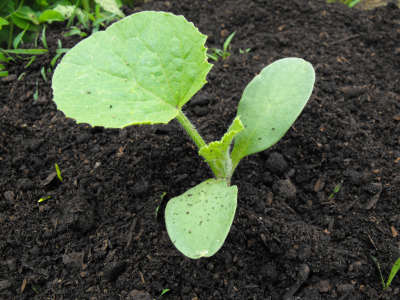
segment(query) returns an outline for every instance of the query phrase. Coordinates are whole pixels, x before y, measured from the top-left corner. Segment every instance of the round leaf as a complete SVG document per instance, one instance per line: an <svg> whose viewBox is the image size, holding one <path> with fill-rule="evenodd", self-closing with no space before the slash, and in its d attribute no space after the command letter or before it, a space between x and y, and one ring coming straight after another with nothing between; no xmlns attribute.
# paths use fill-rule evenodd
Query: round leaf
<svg viewBox="0 0 400 300"><path fill-rule="evenodd" d="M165 213L165 220L168 233L172 241L176 248L189 258L196 259L202 257L209 257L215 254L222 246L229 232L234 217L237 204L237 186L228 186L225 180L209 179L186 192L182 195L174 198L168 202Z"/></svg>
<svg viewBox="0 0 400 300"><path fill-rule="evenodd" d="M315 73L311 64L299 58L286 58L277 61L264 68L259 75L254 78L246 88L239 104L237 114L240 118L244 126L244 130L238 133L234 139L234 148L231 155L235 167L242 158L248 155L262 151L270 147L280 140L295 121L305 106L310 96L313 89L315 78Z"/></svg>
<svg viewBox="0 0 400 300"><path fill-rule="evenodd" d="M206 83L205 78L211 67L207 60L204 45L206 37L182 16L176 16L170 13L146 11L132 15L112 25L104 31L96 33L81 42L66 54L56 70L53 79L54 100L59 108L69 117L76 119L78 123L83 122L96 126L119 128L135 124L167 123L178 115L179 109Z"/></svg>

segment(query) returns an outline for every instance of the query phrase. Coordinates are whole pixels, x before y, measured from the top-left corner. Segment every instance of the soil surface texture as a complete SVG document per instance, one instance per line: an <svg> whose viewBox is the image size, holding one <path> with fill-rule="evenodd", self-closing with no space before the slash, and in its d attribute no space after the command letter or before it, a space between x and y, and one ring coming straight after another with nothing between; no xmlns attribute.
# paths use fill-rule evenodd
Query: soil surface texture
<svg viewBox="0 0 400 300"><path fill-rule="evenodd" d="M76 36L64 37L66 23L55 23L45 31L50 51L25 68L29 61L16 58L17 64L8 64L9 76L0 80L0 299L265 299L275 300L306 299L400 299L400 275L394 278L389 289L383 291L378 270L370 256L377 257L386 281L394 263L400 256L400 9L393 3L367 12L323 1L289 0L196 0L149 1L133 11L125 8L127 14L145 10L157 10L182 15L209 37L205 46L220 48L228 36L235 30L230 58L216 62L207 77L208 82L183 109L208 143L220 139L233 120L244 88L268 64L285 57L301 57L313 64L316 74L315 88L303 112L281 141L268 150L247 157L239 165L231 181L239 188L237 211L229 234L222 248L214 257L190 260L175 249L166 232L164 212L168 200L179 195L213 175L198 153L196 147L177 121L164 125L133 126L122 129L106 129L77 123L56 109L51 88L52 73L47 71L47 82L41 75L41 68L49 69L60 39L63 48L71 48L83 38ZM56 177L55 164L60 167L63 183ZM38 204L40 198L52 197ZM238 51L250 48L248 54ZM38 90L38 99L32 98Z"/></svg>

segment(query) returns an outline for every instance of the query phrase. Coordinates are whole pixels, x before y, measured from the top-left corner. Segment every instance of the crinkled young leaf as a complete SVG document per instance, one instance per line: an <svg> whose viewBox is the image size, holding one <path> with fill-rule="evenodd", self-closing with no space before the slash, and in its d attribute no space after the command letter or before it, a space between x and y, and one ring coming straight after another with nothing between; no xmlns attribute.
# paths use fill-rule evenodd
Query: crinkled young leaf
<svg viewBox="0 0 400 300"><path fill-rule="evenodd" d="M245 128L235 136L234 143L234 147L231 155L234 167L236 167L240 160L245 156L262 151L270 147L280 140L297 118L306 104L310 96L313 89L315 78L315 73L311 64L299 58L286 58L277 61L264 68L259 75L254 78L246 88L238 107L237 115L241 117L241 120Z"/></svg>
<svg viewBox="0 0 400 300"><path fill-rule="evenodd" d="M58 108L64 112L67 117L75 118L78 123L84 122L96 126L119 128L135 124L167 123L178 115L179 109L206 83L205 78L211 67L206 58L206 50L204 46L206 36L202 34L182 16L176 16L170 13L146 11L132 15L112 25L104 31L94 34L77 45L66 54L54 73L53 82L54 99Z"/></svg>
<svg viewBox="0 0 400 300"><path fill-rule="evenodd" d="M219 178L226 178L231 175L232 168L232 164L230 156L230 145L233 139L236 134L243 130L243 125L240 120L240 116L237 116L228 130L225 134L220 141L212 142L199 150L199 154L203 156L206 162L214 161L219 173Z"/></svg>
<svg viewBox="0 0 400 300"><path fill-rule="evenodd" d="M222 246L228 234L235 214L237 203L237 186L228 186L225 180L209 179L184 193L183 195L171 199L168 203L165 212L165 218L167 230L172 242L178 250L188 257L194 259L202 257L209 257L215 254Z"/></svg>

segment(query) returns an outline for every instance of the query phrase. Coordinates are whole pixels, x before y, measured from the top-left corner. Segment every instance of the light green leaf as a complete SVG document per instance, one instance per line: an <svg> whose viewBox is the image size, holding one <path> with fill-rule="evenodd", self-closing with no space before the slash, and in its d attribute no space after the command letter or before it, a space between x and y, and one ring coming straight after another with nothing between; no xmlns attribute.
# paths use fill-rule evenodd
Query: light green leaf
<svg viewBox="0 0 400 300"><path fill-rule="evenodd" d="M6 53L22 54L39 55L44 54L48 52L48 50L44 49L20 49L10 50L0 49L2 51Z"/></svg>
<svg viewBox="0 0 400 300"><path fill-rule="evenodd" d="M47 10L40 14L39 21L41 23L47 22L51 24L54 21L64 21L64 18L62 14L61 13L54 10Z"/></svg>
<svg viewBox="0 0 400 300"><path fill-rule="evenodd" d="M219 172L219 178L229 178L232 174L232 164L230 156L230 145L235 135L240 132L244 128L239 116L237 116L228 130L220 141L212 142L199 150L199 154L203 156L206 162L214 162Z"/></svg>
<svg viewBox="0 0 400 300"><path fill-rule="evenodd" d="M236 31L234 31L226 40L224 43L223 48L224 52L226 52L227 51L229 46L231 42L231 41L236 33Z"/></svg>
<svg viewBox="0 0 400 300"><path fill-rule="evenodd" d="M400 258L398 258L393 266L389 276L388 280L386 284L386 287L389 287L390 284L400 268Z"/></svg>
<svg viewBox="0 0 400 300"><path fill-rule="evenodd" d="M27 26L24 31L23 31L17 35L13 42L13 45L14 49L17 49L25 33L29 26L28 24Z"/></svg>
<svg viewBox="0 0 400 300"><path fill-rule="evenodd" d="M16 25L22 29L25 29L29 23L28 31L29 30L33 30L39 23L38 19L40 15L40 12L36 12L31 9L31 8L27 6L23 6L15 12L11 14L11 18L15 25Z"/></svg>
<svg viewBox="0 0 400 300"><path fill-rule="evenodd" d="M245 156L262 151L270 147L280 140L297 118L306 104L312 92L315 79L315 73L311 64L299 58L286 58L277 61L264 68L259 75L254 78L246 88L238 107L237 115L240 116L244 126L244 130L236 135L234 146L231 156L235 168L240 160Z"/></svg>
<svg viewBox="0 0 400 300"><path fill-rule="evenodd" d="M26 66L23 68L28 68L35 60L37 56L32 56L30 60Z"/></svg>
<svg viewBox="0 0 400 300"><path fill-rule="evenodd" d="M122 11L120 11L118 6L115 0L95 0L95 2L99 4L105 11L113 13L117 13L120 18L126 17L125 16Z"/></svg>
<svg viewBox="0 0 400 300"><path fill-rule="evenodd" d="M78 123L84 122L96 126L119 128L135 124L167 123L177 116L180 108L204 85L206 76L212 65L207 62L204 45L206 37L182 16L176 16L170 13L146 11L132 15L108 27L106 31L98 32L81 42L66 54L56 69L53 78L54 101L67 117L75 118Z"/></svg>
<svg viewBox="0 0 400 300"><path fill-rule="evenodd" d="M222 246L229 232L234 217L237 204L237 186L228 186L225 180L210 179L185 192L183 195L174 198L169 201L166 208L165 215L166 225L168 233L173 243L178 250L188 257L194 259L202 257L209 257L215 254Z"/></svg>
<svg viewBox="0 0 400 300"><path fill-rule="evenodd" d="M0 17L0 28L1 30L2 26L8 25L10 23L5 19Z"/></svg>

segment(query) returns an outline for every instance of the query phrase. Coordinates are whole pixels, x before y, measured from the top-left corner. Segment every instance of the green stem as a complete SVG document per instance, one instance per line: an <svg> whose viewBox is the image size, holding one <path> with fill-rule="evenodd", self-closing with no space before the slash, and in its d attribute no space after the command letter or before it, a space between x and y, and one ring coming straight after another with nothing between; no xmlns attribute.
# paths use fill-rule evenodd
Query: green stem
<svg viewBox="0 0 400 300"><path fill-rule="evenodd" d="M180 109L178 116L176 118L186 131L193 140L199 149L207 145L206 144L205 142L199 134L194 127ZM219 179L220 175L217 168L214 163L210 162L209 164L215 176Z"/></svg>
<svg viewBox="0 0 400 300"><path fill-rule="evenodd" d="M14 24L10 18L10 34L7 48L8 50L11 49L12 39L13 32L14 26Z"/></svg>

